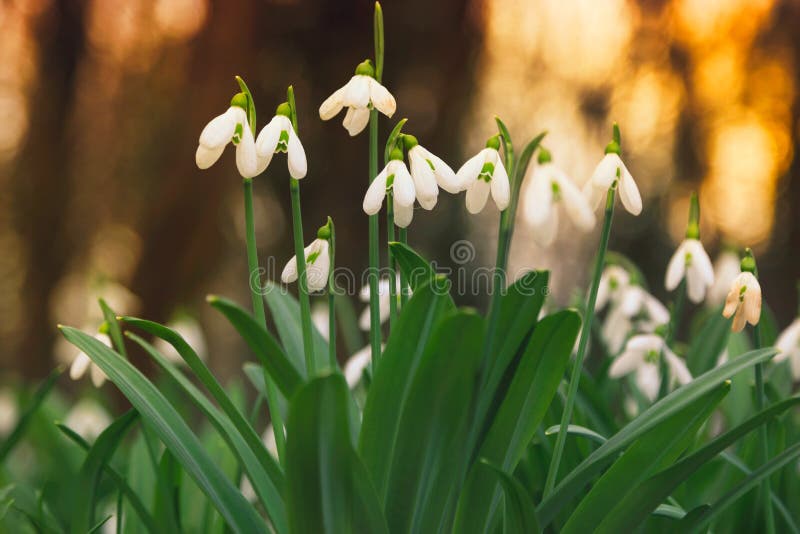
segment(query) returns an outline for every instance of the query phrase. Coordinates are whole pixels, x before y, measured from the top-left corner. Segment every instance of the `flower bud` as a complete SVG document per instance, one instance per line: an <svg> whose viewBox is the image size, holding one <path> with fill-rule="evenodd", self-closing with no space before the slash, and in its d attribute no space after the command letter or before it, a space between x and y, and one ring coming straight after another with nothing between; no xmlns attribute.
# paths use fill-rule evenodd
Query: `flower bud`
<svg viewBox="0 0 800 534"><path fill-rule="evenodd" d="M740 268L742 272L749 272L757 276L757 267L755 259L752 253L752 251L749 247L745 249L745 255L742 259L740 264Z"/></svg>

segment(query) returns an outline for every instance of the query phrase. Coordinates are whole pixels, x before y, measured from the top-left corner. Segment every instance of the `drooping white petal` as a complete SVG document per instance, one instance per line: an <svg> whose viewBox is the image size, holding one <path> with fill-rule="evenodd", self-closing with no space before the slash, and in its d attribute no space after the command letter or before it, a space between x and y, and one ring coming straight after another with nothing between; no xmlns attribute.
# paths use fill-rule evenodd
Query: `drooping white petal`
<svg viewBox="0 0 800 534"><path fill-rule="evenodd" d="M664 346L663 351L663 355L670 371L670 376L682 385L691 382L693 378L683 359L680 358L671 351L668 347Z"/></svg>
<svg viewBox="0 0 800 534"><path fill-rule="evenodd" d="M416 196L416 191L414 182L411 175L402 160L392 160L387 166L387 173L394 176L392 188L393 196L397 204L405 206L413 206Z"/></svg>
<svg viewBox="0 0 800 534"><path fill-rule="evenodd" d="M660 387L661 378L658 366L655 364L645 362L636 370L636 386L647 399L652 402L656 400Z"/></svg>
<svg viewBox="0 0 800 534"><path fill-rule="evenodd" d="M399 203L396 197L393 200L394 222L399 228L405 228L409 226L413 218L413 213L414 209L413 204L407 206Z"/></svg>
<svg viewBox="0 0 800 534"><path fill-rule="evenodd" d="M602 191L606 191L613 183L617 178L617 169L620 169L621 175L623 164L618 154L610 153L605 155L596 167L592 174L589 182Z"/></svg>
<svg viewBox="0 0 800 534"><path fill-rule="evenodd" d="M69 375L72 380L78 380L85 374L91 363L91 360L87 354L80 352L74 359L70 367Z"/></svg>
<svg viewBox="0 0 800 534"><path fill-rule="evenodd" d="M456 175L451 167L439 157L424 149L423 149L427 159L433 164L435 177L439 186L449 193L455 194L461 191Z"/></svg>
<svg viewBox="0 0 800 534"><path fill-rule="evenodd" d="M619 185L619 192L622 203L628 212L634 215L639 215L642 210L642 200L637 186L632 176L623 165L622 170L622 178Z"/></svg>
<svg viewBox="0 0 800 534"><path fill-rule="evenodd" d="M738 254L728 251L720 254L717 258L713 266L714 282L707 297L707 302L712 305L718 305L724 302L733 281L740 272L740 260Z"/></svg>
<svg viewBox="0 0 800 534"><path fill-rule="evenodd" d="M366 109L369 103L370 97L370 83L371 77L364 75L354 75L345 87L343 98L343 102L345 106L353 108L361 108Z"/></svg>
<svg viewBox="0 0 800 534"><path fill-rule="evenodd" d="M534 225L532 227L532 234L535 242L543 247L549 247L555 240L558 229L559 215L557 210L552 209L548 217L538 226Z"/></svg>
<svg viewBox="0 0 800 534"><path fill-rule="evenodd" d="M294 130L290 125L288 130L289 134L289 140L287 146L287 159L289 174L295 179L301 179L305 177L307 173L307 163L305 151L299 138L296 134Z"/></svg>
<svg viewBox="0 0 800 534"><path fill-rule="evenodd" d="M749 273L742 273L748 275L745 283L747 287L744 296L743 306L746 319L750 324L755 325L759 322L761 314L762 302L761 288L755 276Z"/></svg>
<svg viewBox="0 0 800 534"><path fill-rule="evenodd" d="M510 185L508 175L506 170L499 156L495 150L495 166L490 183L491 191L492 196L499 210L502 211L508 207L510 200Z"/></svg>
<svg viewBox="0 0 800 534"><path fill-rule="evenodd" d="M362 206L364 211L367 215L373 215L379 212L383 203L386 194L387 182L388 175L385 167L371 183L365 195Z"/></svg>
<svg viewBox="0 0 800 534"><path fill-rule="evenodd" d="M739 306L736 310L734 315L734 319L732 325L732 332L741 332L744 328L746 324L746 315L743 306Z"/></svg>
<svg viewBox="0 0 800 534"><path fill-rule="evenodd" d="M645 310L650 320L650 326L654 329L661 325L667 324L669 321L669 312L665 306L656 298L648 293L644 292L645 296L643 302Z"/></svg>
<svg viewBox="0 0 800 534"><path fill-rule="evenodd" d="M328 120L332 118L340 112L344 106L343 96L344 96L346 86L337 90L320 105L319 112L320 120Z"/></svg>
<svg viewBox="0 0 800 534"><path fill-rule="evenodd" d="M236 147L236 160L237 168L243 178L252 178L258 175L258 160L256 152L255 143L252 132L246 121L243 124L242 137L239 143Z"/></svg>
<svg viewBox="0 0 800 534"><path fill-rule="evenodd" d="M415 190L417 199L424 209L431 209L435 206L438 195L438 187L434 172L427 160L425 152L419 144L408 151L408 157L410 164L410 172L414 182Z"/></svg>
<svg viewBox="0 0 800 534"><path fill-rule="evenodd" d="M619 307L627 317L632 317L638 314L642 308L644 304L646 292L640 286L628 286L623 292L619 303Z"/></svg>
<svg viewBox="0 0 800 534"><path fill-rule="evenodd" d="M692 259L692 263L686 270L686 282L687 295L690 301L694 303L701 303L705 295L707 286L705 282L702 278L702 274L698 271L696 263Z"/></svg>
<svg viewBox="0 0 800 534"><path fill-rule="evenodd" d="M635 370L644 363L644 352L641 350L629 347L630 341L622 353L613 360L608 372L609 377L614 378L619 378Z"/></svg>
<svg viewBox="0 0 800 534"><path fill-rule="evenodd" d="M626 343L626 350L631 349L643 351L644 353L651 352L651 351L660 353L664 346L664 342L663 338L655 334L641 334L633 337Z"/></svg>
<svg viewBox="0 0 800 534"><path fill-rule="evenodd" d="M601 204L603 199L607 193L607 189L600 188L590 180L583 186L582 192L592 210L595 211Z"/></svg>
<svg viewBox="0 0 800 534"><path fill-rule="evenodd" d="M739 293L740 289L739 280L739 275L732 281L727 294L725 304L722 313L723 317L729 318L734 315L739 306Z"/></svg>
<svg viewBox="0 0 800 534"><path fill-rule="evenodd" d="M347 361L343 370L347 384L351 389L356 387L360 380L371 359L371 347L368 345L357 352Z"/></svg>
<svg viewBox="0 0 800 534"><path fill-rule="evenodd" d="M553 197L552 184L550 179L549 170L553 165L548 164L534 168L530 181L529 191L526 195L525 212L526 217L534 227L542 227L551 216Z"/></svg>
<svg viewBox="0 0 800 534"><path fill-rule="evenodd" d="M210 167L220 158L225 148L225 143L214 148L210 148L204 145L199 144L196 153L196 165L202 170L208 169Z"/></svg>
<svg viewBox="0 0 800 534"><path fill-rule="evenodd" d="M629 318L624 312L619 305L613 307L606 318L602 329L602 333L608 349L611 354L616 354L622 348L626 338L632 328L632 324Z"/></svg>
<svg viewBox="0 0 800 534"><path fill-rule="evenodd" d="M106 374L102 370L100 367L93 363L90 367L90 375L92 383L94 387L99 388L103 385L107 378Z"/></svg>
<svg viewBox="0 0 800 534"><path fill-rule="evenodd" d="M777 338L775 345L779 352L773 359L774 363L779 363L799 352L800 346L800 318L793 321Z"/></svg>
<svg viewBox="0 0 800 534"><path fill-rule="evenodd" d="M327 285L330 266L329 244L327 240L321 239L315 239L307 248L305 253L307 261L306 277L308 284L309 293L323 290ZM310 257L315 254L315 257Z"/></svg>
<svg viewBox="0 0 800 534"><path fill-rule="evenodd" d="M490 192L490 185L482 179L475 179L469 187L468 187L466 195L466 206L468 211L473 214L476 214L481 212L485 206Z"/></svg>
<svg viewBox="0 0 800 534"><path fill-rule="evenodd" d="M686 269L686 240L679 245L668 264L665 279L665 288L669 291L673 291L684 277Z"/></svg>
<svg viewBox="0 0 800 534"><path fill-rule="evenodd" d="M392 117L396 110L396 102L394 98L388 90L376 80L370 77L370 99L375 109L376 109L388 117Z"/></svg>
<svg viewBox="0 0 800 534"><path fill-rule="evenodd" d="M630 275L625 269L617 265L610 265L604 269L598 288L595 309L599 310L604 307L612 296L621 294L630 284Z"/></svg>
<svg viewBox="0 0 800 534"><path fill-rule="evenodd" d="M273 117L270 121L259 133L256 139L256 148L257 154L261 157L267 157L271 159L277 147L280 137L281 131L285 129L286 122L284 120L288 121L287 117L280 115Z"/></svg>
<svg viewBox="0 0 800 534"><path fill-rule="evenodd" d="M365 108L348 108L348 110L343 121L343 125L351 137L359 134L367 125L369 121L369 109Z"/></svg>
<svg viewBox="0 0 800 534"><path fill-rule="evenodd" d="M459 169L456 174L456 181L459 191L467 189L478 176L485 162L486 157L483 149L480 152L465 162Z"/></svg>
<svg viewBox="0 0 800 534"><path fill-rule="evenodd" d="M563 204L568 215L576 227L583 231L591 230L595 224L595 217L592 208L586 198L575 185L566 175L559 171L557 178Z"/></svg>
<svg viewBox="0 0 800 534"><path fill-rule="evenodd" d="M199 144L212 149L227 145L231 140L235 132L237 123L241 122L246 119L246 114L244 110L237 106L230 106L226 112L212 119L205 127L202 131L199 138Z"/></svg>

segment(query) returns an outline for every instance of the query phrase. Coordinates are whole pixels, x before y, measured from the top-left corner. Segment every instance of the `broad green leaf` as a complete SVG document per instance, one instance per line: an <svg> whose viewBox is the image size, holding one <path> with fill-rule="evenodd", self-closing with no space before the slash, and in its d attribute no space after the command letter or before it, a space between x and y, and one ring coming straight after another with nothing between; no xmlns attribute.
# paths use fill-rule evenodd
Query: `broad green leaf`
<svg viewBox="0 0 800 534"><path fill-rule="evenodd" d="M398 242L390 242L388 246L393 257L396 260L398 265L409 285L414 292L435 279L437 275L430 263L422 257L408 245Z"/></svg>
<svg viewBox="0 0 800 534"><path fill-rule="evenodd" d="M678 486L701 467L743 437L771 419L800 403L800 397L794 397L771 406L734 428L719 436L698 450L640 484L628 497L617 504L604 520L601 526L606 532L616 532L629 531L644 520L648 514L667 498Z"/></svg>
<svg viewBox="0 0 800 534"><path fill-rule="evenodd" d="M62 326L61 330L66 339L88 355L120 390L144 419L151 424L154 431L206 494L226 520L233 531L241 534L264 531L267 527L252 507L212 461L186 423L156 387L126 360L99 341L76 329Z"/></svg>
<svg viewBox="0 0 800 534"><path fill-rule="evenodd" d="M287 421L287 448L286 463L287 485L287 502L290 531L301 533L377 533L388 532L377 496L365 469L351 445L349 415L349 391L343 377L339 373L315 379L303 386L292 400Z"/></svg>
<svg viewBox="0 0 800 534"><path fill-rule="evenodd" d="M723 383L643 435L633 443L593 486L591 490L580 502L561 531L565 533L574 533L590 531L595 532L602 520L615 505L630 498L635 498L636 487L651 474L672 464L686 448L690 446L699 428L711 414L730 388L729 384ZM615 529L599 528L603 532L620 532Z"/></svg>
<svg viewBox="0 0 800 534"><path fill-rule="evenodd" d="M385 513L391 532L434 532L441 526L448 496L455 491L456 470L463 463L456 451L462 450L468 423L468 410L474 391L474 381L481 355L485 326L482 318L472 311L459 311L439 321L425 349L409 390L408 399L401 414L388 480Z"/></svg>
<svg viewBox="0 0 800 534"><path fill-rule="evenodd" d="M548 525L558 511L571 501L573 497L623 449L630 443L649 430L694 401L724 381L757 363L766 361L775 355L775 349L769 348L749 352L718 367L696 378L691 382L670 393L641 414L599 447L566 476L550 495L540 505L537 511L540 524L544 526Z"/></svg>
<svg viewBox="0 0 800 534"><path fill-rule="evenodd" d="M31 421L63 372L64 368L60 366L50 372L37 388L19 419L13 429L5 440L0 445L0 464L1 466L6 458L23 437L26 430Z"/></svg>
<svg viewBox="0 0 800 534"><path fill-rule="evenodd" d="M99 435L89 451L81 469L80 480L76 489L77 501L72 518L71 531L78 534L86 532L95 522L95 510L98 487L102 473L106 465L111 459L119 444L132 424L136 421L138 414L135 410L130 410L116 420Z"/></svg>
<svg viewBox="0 0 800 534"><path fill-rule="evenodd" d="M142 522L149 532L154 533L161 532L161 529L156 525L155 521L141 500L139 495L134 491L123 476L112 466L107 463L104 466L104 471L112 480L136 512ZM86 452L90 451L91 446L85 439L65 425L58 423L56 425L62 433Z"/></svg>
<svg viewBox="0 0 800 534"><path fill-rule="evenodd" d="M210 385L209 390L215 392L214 397L225 412L224 414L171 363L150 344L134 334L128 333L129 337L143 348L155 361L168 377L176 383L192 400L206 416L237 457L277 531L281 533L287 531L287 522L283 497L285 482L282 471L259 437L213 376L179 334L160 325L140 320L130 321L126 320L128 324L135 325L171 343L187 362L191 360L203 368L198 375L204 384ZM259 374L263 385L263 373L259 367Z"/></svg>
<svg viewBox="0 0 800 534"><path fill-rule="evenodd" d="M274 322L281 343L289 360L302 378L307 378L303 342L303 337L299 302L281 286L270 281L265 284L264 298ZM312 335L316 368L320 373L330 368L330 361L328 355L328 343L312 323Z"/></svg>
<svg viewBox="0 0 800 534"><path fill-rule="evenodd" d="M713 313L709 313L698 332L692 338L686 356L687 365L694 376L702 374L715 366L720 355L727 347L730 331L731 320L722 316L721 307Z"/></svg>
<svg viewBox="0 0 800 534"><path fill-rule="evenodd" d="M374 375L365 404L359 442L359 452L378 492L381 502L385 502L389 476L399 435L400 419L410 395L413 381L435 326L439 319L454 307L449 294L438 291L434 286L426 285L416 290L408 302L390 336Z"/></svg>
<svg viewBox="0 0 800 534"><path fill-rule="evenodd" d="M180 503L181 469L175 458L168 449L164 449L158 466L156 490L154 501L154 515L159 524L176 526L167 530L179 531L185 521L181 516Z"/></svg>
<svg viewBox="0 0 800 534"><path fill-rule="evenodd" d="M277 386L286 398L290 398L303 381L302 377L295 366L288 360L286 355L272 336L262 325L258 324L252 316L242 308L229 300L218 297L209 297L208 300L213 307L222 312L236 329L257 357Z"/></svg>
<svg viewBox="0 0 800 534"><path fill-rule="evenodd" d="M480 469L491 469L500 483L504 493L504 511L503 530L504 534L513 534L520 533L535 534L541 531L536 518L535 507L531 496L519 481L496 466L481 458L478 465Z"/></svg>
<svg viewBox="0 0 800 534"><path fill-rule="evenodd" d="M567 434L571 434L587 438L601 444L606 442L607 438L592 430L583 426L570 424L567 428ZM545 436L558 435L560 429L560 425L553 425L545 430Z"/></svg>
<svg viewBox="0 0 800 534"><path fill-rule="evenodd" d="M800 457L800 442L797 442L772 459L755 470L736 486L729 491L708 508L697 514L686 518L682 521L680 526L688 532L698 532L740 498L761 483L764 479L793 461Z"/></svg>
<svg viewBox="0 0 800 534"><path fill-rule="evenodd" d="M548 409L566 369L581 323L580 316L574 311L566 310L545 318L539 323L525 349L506 394L479 450L478 456L495 465L506 472L513 472L535 434ZM459 499L455 531L461 532L489 532L494 521L500 497L496 479L489 471L473 467Z"/></svg>

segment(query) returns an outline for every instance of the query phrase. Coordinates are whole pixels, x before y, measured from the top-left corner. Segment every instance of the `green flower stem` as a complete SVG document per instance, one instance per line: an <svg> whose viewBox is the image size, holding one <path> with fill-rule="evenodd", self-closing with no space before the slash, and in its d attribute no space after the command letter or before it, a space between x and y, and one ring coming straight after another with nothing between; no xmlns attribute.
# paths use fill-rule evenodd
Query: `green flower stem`
<svg viewBox="0 0 800 534"><path fill-rule="evenodd" d="M390 283L389 284L390 306L389 328L392 329L397 318L397 305L395 280L396 274L396 265L390 248L387 246L387 263ZM387 208L387 242L395 242L395 231L393 207L393 197L391 192L386 196Z"/></svg>
<svg viewBox="0 0 800 534"><path fill-rule="evenodd" d="M379 254L379 227L378 214L369 216L369 271L368 276L370 292L370 330L371 364L373 368L377 365L380 357L381 341L379 310L379 271L380 267ZM369 130L369 181L374 180L378 173L377 167L378 163L378 120L377 111L373 109L370 113Z"/></svg>
<svg viewBox="0 0 800 534"><path fill-rule="evenodd" d="M299 181L290 177L290 186L293 224L294 250L297 261L298 279L298 289L305 361L308 378L314 377L316 373L311 320L306 264L304 252L304 245L300 198Z"/></svg>
<svg viewBox="0 0 800 534"><path fill-rule="evenodd" d="M254 315L257 322L266 328L266 319L263 298L259 290L260 286L260 272L255 234L255 229L253 207L252 179L243 179L245 208L246 242L249 276L249 283ZM277 388L265 370L265 385L268 408L272 422L279 458L282 462L285 457L285 447L284 424L279 409Z"/></svg>
<svg viewBox="0 0 800 534"><path fill-rule="evenodd" d="M769 477L765 477L761 486L760 495L765 516L766 526L766 530L768 534L773 534L776 532L774 514L770 496L771 494L770 481ZM763 363L757 363L755 368L756 406L757 412L762 412L766 403L766 399L764 390L763 367ZM768 460L769 448L768 432L766 424L762 424L759 428L759 449L761 464L765 464ZM754 343L756 349L762 348L762 342L760 325L760 321L753 328Z"/></svg>
<svg viewBox="0 0 800 534"><path fill-rule="evenodd" d="M399 271L400 289L400 297L401 309L407 302L409 298L409 292L408 285L403 272L401 268ZM407 236L407 228L399 228L399 242L405 245L409 244L408 243Z"/></svg>
<svg viewBox="0 0 800 534"><path fill-rule="evenodd" d="M670 311L670 318L667 331L665 338L665 345L670 348L673 347L679 326L685 302L686 292L686 278L684 277L678 286L674 301ZM669 381L669 368L662 354L659 363L661 378L658 399L663 398L668 393Z"/></svg>
<svg viewBox="0 0 800 534"><path fill-rule="evenodd" d="M329 216L328 221L331 233L329 241L330 255L330 267L328 283L328 300L329 322L329 362L331 371L336 369L338 364L336 350L336 316L335 318L336 299L335 276L334 277L335 265L335 227L332 220Z"/></svg>
<svg viewBox="0 0 800 534"><path fill-rule="evenodd" d="M616 186L612 186L607 193L604 220L599 247L595 262L592 282L585 312L584 323L581 330L578 350L572 370L566 402L560 424L559 430L544 489L544 498L553 491L567 435L567 429L571 418L590 334L600 279L603 271L612 222L613 215Z"/></svg>

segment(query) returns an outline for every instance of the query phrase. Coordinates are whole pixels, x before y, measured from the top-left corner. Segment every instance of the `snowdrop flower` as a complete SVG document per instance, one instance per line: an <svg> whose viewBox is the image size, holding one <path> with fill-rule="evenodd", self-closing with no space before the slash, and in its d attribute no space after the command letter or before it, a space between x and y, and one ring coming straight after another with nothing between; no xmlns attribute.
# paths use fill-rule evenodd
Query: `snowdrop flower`
<svg viewBox="0 0 800 534"><path fill-rule="evenodd" d="M343 372L347 383L351 390L357 386L361 379L365 370L371 361L371 349L369 345L358 351L349 358L346 363Z"/></svg>
<svg viewBox="0 0 800 534"><path fill-rule="evenodd" d="M667 290L671 291L678 287L681 280L685 277L688 297L693 303L700 303L704 298L707 291L714 283L714 273L710 259L699 240L694 238L686 238L679 246L669 262L665 279L665 286Z"/></svg>
<svg viewBox="0 0 800 534"><path fill-rule="evenodd" d="M540 246L550 246L555 238L558 226L558 215L557 204L561 203L575 226L582 231L589 231L595 225L595 216L587 200L580 190L565 173L551 162L551 156L548 150L540 148L538 160L539 164L532 171L529 200L525 205L525 213L534 230L534 238Z"/></svg>
<svg viewBox="0 0 800 534"><path fill-rule="evenodd" d="M344 107L348 108L344 119L343 125L350 135L354 136L363 131L369 121L370 111L373 107L388 117L392 116L396 109L396 101L389 91L374 78L374 69L370 60L366 60L357 67L355 74L346 85L337 90L327 99L323 102L319 109L319 115L322 120L329 120L339 113Z"/></svg>
<svg viewBox="0 0 800 534"><path fill-rule="evenodd" d="M202 131L199 139L199 143L196 153L196 164L201 169L207 169L217 161L228 144L233 143L236 147L236 162L239 173L245 178L251 178L261 173L266 167L268 160L258 157L252 131L247 118L247 96L243 93L237 93L231 101L231 105L227 111L211 120Z"/></svg>
<svg viewBox="0 0 800 534"><path fill-rule="evenodd" d="M330 269L330 258L329 241L325 237L320 237L321 228L318 237L313 242L304 249L304 253L306 264L306 275L309 292L321 291L327 286ZM290 283L296 281L298 277L297 262L296 256L293 256L287 263L282 272L281 278L284 283Z"/></svg>
<svg viewBox="0 0 800 534"><path fill-rule="evenodd" d="M379 298L379 311L380 323L383 324L389 318L391 297L389 279L383 277L379 282L378 290ZM370 311L368 306L361 314L359 318L359 326L361 330L370 331ZM365 303L370 303L370 288L368 283L361 288L358 299ZM395 296L399 301L400 295L400 290L399 277L396 277L395 292Z"/></svg>
<svg viewBox="0 0 800 534"><path fill-rule="evenodd" d="M275 153L282 152L287 154L288 169L292 178L300 180L307 175L307 162L305 152L299 138L294 130L291 120L291 109L288 103L284 102L278 106L276 114L272 119L260 132L255 142L256 152L265 169Z"/></svg>
<svg viewBox="0 0 800 534"><path fill-rule="evenodd" d="M394 149L390 157L390 161L378 175L372 181L365 195L362 206L365 213L372 216L379 212L388 191L392 192L394 219L395 224L403 229L412 222L414 202L417 194L414 182L403 161L402 150Z"/></svg>
<svg viewBox="0 0 800 534"><path fill-rule="evenodd" d="M657 399L661 380L659 364L659 359L663 356L668 367L671 385L675 383L686 384L692 381L692 377L683 360L673 353L666 344L662 337L654 334L635 335L626 343L624 351L613 362L609 370L609 377L618 378L632 372L636 372L635 382L640 391L652 402Z"/></svg>
<svg viewBox="0 0 800 534"><path fill-rule="evenodd" d="M619 130L615 123L614 128L614 138L606 147L604 157L596 167L589 180L584 187L584 193L593 209L599 206L610 188L616 186L618 187L621 201L626 210L633 215L639 215L642 210L642 199L637 186L632 176L621 159L620 139Z"/></svg>
<svg viewBox="0 0 800 534"><path fill-rule="evenodd" d="M415 186L416 197L423 209L430 210L436 205L438 197L438 188L442 187L445 191L455 194L461 191L460 186L452 169L442 160L420 145L415 137L404 133L402 137L406 149L412 178Z"/></svg>
<svg viewBox="0 0 800 534"><path fill-rule="evenodd" d="M106 375L99 366L94 363L86 353L79 352L74 358L70 367L69 374L71 379L78 380L83 377L88 369L93 385L97 388L101 387L107 379ZM113 348L111 342L108 336L103 333L98 333L93 337L109 348Z"/></svg>
<svg viewBox="0 0 800 534"><path fill-rule="evenodd" d="M456 180L462 190L466 189L466 206L468 211L473 214L481 213L487 201L490 192L499 210L504 210L508 207L510 200L510 185L508 175L498 151L500 144L499 136L493 136L486 142L486 147L462 165L456 175Z"/></svg>
<svg viewBox="0 0 800 534"><path fill-rule="evenodd" d="M19 412L16 397L9 388L0 389L0 438L6 437L15 427L19 417Z"/></svg>
<svg viewBox="0 0 800 534"><path fill-rule="evenodd" d="M631 285L626 287L615 301L606 319L602 329L602 333L611 354L617 353L622 347L627 337L635 328L638 332L652 333L660 326L669 323L669 312L661 302L639 286Z"/></svg>
<svg viewBox="0 0 800 534"><path fill-rule="evenodd" d="M87 399L82 399L74 405L67 415L64 421L65 425L80 435L88 441L92 441L97 438L102 431L111 424L112 420L106 410L99 404L95 401Z"/></svg>
<svg viewBox="0 0 800 534"><path fill-rule="evenodd" d="M714 263L713 268L715 275L714 283L708 291L706 302L714 306L722 304L725 300L731 285L740 272L740 259L738 254L729 250L723 252L719 255Z"/></svg>
<svg viewBox="0 0 800 534"><path fill-rule="evenodd" d="M774 358L774 363L779 363L788 359L790 360L792 376L795 381L800 380L800 318L796 318L779 336L774 346L780 351Z"/></svg>
<svg viewBox="0 0 800 534"><path fill-rule="evenodd" d="M752 272L745 271L739 274L734 280L728 293L723 311L723 316L727 318L734 317L732 328L733 332L738 332L742 331L747 322L755 326L759 321L761 313L762 300L761 289L758 281Z"/></svg>
<svg viewBox="0 0 800 534"><path fill-rule="evenodd" d="M205 337L199 323L193 318L187 315L182 315L176 319L167 323L167 327L177 332L196 353L201 360L205 360L207 356L207 345ZM171 344L158 337L154 343L154 347L166 358L170 361L177 364L185 364L184 360Z"/></svg>
<svg viewBox="0 0 800 534"><path fill-rule="evenodd" d="M626 269L617 265L609 265L604 270L599 281L598 290L595 303L595 310L598 311L603 309L610 300L613 300L620 296L631 283L630 275Z"/></svg>

